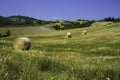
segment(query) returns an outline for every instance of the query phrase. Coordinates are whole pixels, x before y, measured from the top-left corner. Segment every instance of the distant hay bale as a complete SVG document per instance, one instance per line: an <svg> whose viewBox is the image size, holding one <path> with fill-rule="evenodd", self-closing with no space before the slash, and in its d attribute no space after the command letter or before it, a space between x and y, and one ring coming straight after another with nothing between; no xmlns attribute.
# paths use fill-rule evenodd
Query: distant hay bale
<svg viewBox="0 0 120 80"><path fill-rule="evenodd" d="M14 49L17 50L29 50L31 46L31 42L29 38L25 37L18 37L20 38L16 38L13 44Z"/></svg>
<svg viewBox="0 0 120 80"><path fill-rule="evenodd" d="M68 38L71 38L72 36L71 32L67 32L66 36L64 37Z"/></svg>
<svg viewBox="0 0 120 80"><path fill-rule="evenodd" d="M85 30L83 30L82 35L87 35L87 31Z"/></svg>

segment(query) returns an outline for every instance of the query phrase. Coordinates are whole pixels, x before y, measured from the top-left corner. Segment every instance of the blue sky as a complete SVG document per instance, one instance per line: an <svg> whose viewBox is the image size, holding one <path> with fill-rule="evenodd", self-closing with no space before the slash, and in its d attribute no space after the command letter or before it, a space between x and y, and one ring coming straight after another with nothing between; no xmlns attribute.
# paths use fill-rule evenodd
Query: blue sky
<svg viewBox="0 0 120 80"><path fill-rule="evenodd" d="M92 20L94 19L96 20L111 16L112 17L120 17L120 0L0 0L0 16L5 16L20 15L27 16L39 19L46 20L54 20L58 19L69 20L86 19Z"/></svg>

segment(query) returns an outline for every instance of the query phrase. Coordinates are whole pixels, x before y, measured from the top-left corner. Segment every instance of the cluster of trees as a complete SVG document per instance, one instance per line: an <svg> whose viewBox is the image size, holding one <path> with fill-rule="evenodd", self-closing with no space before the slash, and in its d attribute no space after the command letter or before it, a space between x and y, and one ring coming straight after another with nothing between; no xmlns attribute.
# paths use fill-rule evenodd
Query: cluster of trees
<svg viewBox="0 0 120 80"><path fill-rule="evenodd" d="M116 22L120 22L120 18L108 17L105 18L99 21L109 21Z"/></svg>
<svg viewBox="0 0 120 80"><path fill-rule="evenodd" d="M95 21L83 20L78 20L76 21L60 21L58 22L54 25L51 27L54 28L56 30L61 30L75 28L79 28L88 27Z"/></svg>
<svg viewBox="0 0 120 80"><path fill-rule="evenodd" d="M0 32L0 37L6 37L11 35L11 31L9 30L8 29L4 35L3 36Z"/></svg>

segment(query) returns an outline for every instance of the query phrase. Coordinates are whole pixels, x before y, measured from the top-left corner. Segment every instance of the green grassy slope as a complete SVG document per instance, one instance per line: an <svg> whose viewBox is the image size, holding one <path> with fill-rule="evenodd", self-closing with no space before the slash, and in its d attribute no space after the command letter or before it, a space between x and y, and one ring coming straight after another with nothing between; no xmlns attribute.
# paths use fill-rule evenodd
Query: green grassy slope
<svg viewBox="0 0 120 80"><path fill-rule="evenodd" d="M35 34L43 32L48 32L54 30L50 28L49 28L46 26L42 27L44 26L32 26L28 27L30 26L24 27L25 26L21 27L9 27L3 28L5 27L0 28L0 31L2 35L5 35L7 30L10 30L11 34L11 36L16 36L28 34Z"/></svg>
<svg viewBox="0 0 120 80"><path fill-rule="evenodd" d="M120 78L120 23L110 24L109 26L103 25L101 24L107 24L102 22L98 24L100 25L98 26L94 26L99 23L96 23L91 26L92 27L73 29L65 30L49 32L37 34L26 35L22 35L22 36L26 36L30 38L32 42L32 46L31 50L27 51L17 51L13 50L12 45L13 41L16 37L17 36L11 37L6 37L0 38L0 80L119 80ZM68 39L65 38L65 34L70 31L72 34L72 38ZM87 30L88 35L82 35L82 30Z"/></svg>

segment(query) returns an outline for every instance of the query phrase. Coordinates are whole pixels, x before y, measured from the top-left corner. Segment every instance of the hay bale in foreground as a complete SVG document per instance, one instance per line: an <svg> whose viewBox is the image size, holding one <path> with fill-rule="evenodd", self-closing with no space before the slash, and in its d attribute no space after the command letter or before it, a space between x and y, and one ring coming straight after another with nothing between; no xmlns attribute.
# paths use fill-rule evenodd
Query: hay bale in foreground
<svg viewBox="0 0 120 80"><path fill-rule="evenodd" d="M29 38L25 37L18 37L20 38L16 38L13 44L14 49L17 50L29 50L31 46L31 42Z"/></svg>
<svg viewBox="0 0 120 80"><path fill-rule="evenodd" d="M72 36L71 32L67 32L66 36L64 37L68 38L71 38Z"/></svg>

